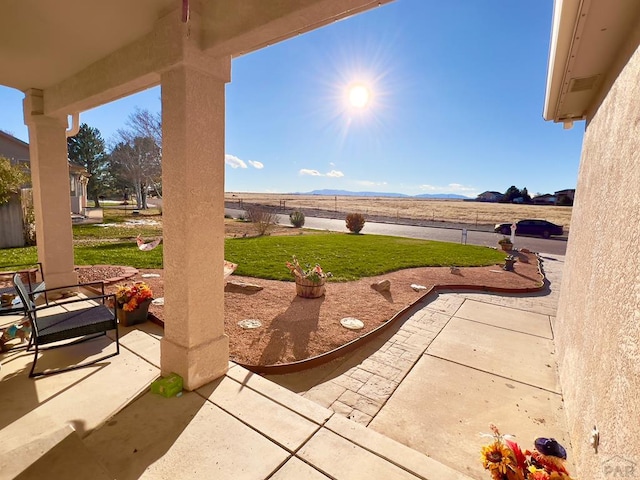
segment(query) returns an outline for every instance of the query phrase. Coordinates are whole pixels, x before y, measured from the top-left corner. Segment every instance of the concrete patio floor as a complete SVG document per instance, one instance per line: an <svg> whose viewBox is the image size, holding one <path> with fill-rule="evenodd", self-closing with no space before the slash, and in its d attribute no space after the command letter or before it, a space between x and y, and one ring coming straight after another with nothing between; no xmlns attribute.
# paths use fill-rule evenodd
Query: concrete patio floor
<svg viewBox="0 0 640 480"><path fill-rule="evenodd" d="M149 393L149 383L159 376L161 328L151 323L121 329L121 354L90 367L33 380L27 377L33 355L17 349L0 355L0 426L4 441L0 443L0 478L109 478L360 479L368 478L485 479L479 460L480 446L487 442L478 433L488 431L489 421L498 424L505 433L514 433L526 448L536 436L553 436L569 448L554 358L552 325L563 257L545 261L545 270L551 282L551 293L537 296L498 296L468 292L433 295L401 327L350 356L304 373L265 379L231 363L226 376L193 392L169 399ZM108 337L44 354L39 362L60 366L88 358L114 346Z"/></svg>

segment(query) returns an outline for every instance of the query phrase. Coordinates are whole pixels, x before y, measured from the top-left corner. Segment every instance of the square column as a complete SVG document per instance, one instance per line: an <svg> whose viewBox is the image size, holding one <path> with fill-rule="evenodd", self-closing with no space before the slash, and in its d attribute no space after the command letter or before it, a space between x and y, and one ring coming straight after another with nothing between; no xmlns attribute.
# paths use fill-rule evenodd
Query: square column
<svg viewBox="0 0 640 480"><path fill-rule="evenodd" d="M30 165L36 226L38 260L42 262L47 288L68 285L77 283L77 274L74 268L73 235L72 228L70 194L70 182L66 135L67 117L51 117L43 115L43 100L42 91L33 89L26 92L24 103L25 122L29 130Z"/></svg>
<svg viewBox="0 0 640 480"><path fill-rule="evenodd" d="M223 375L227 370L229 353L228 338L224 333L224 164L225 84L230 73L230 59L222 59L215 75L182 63L161 74L163 139L163 225L165 292L165 333L161 343L161 367L163 375L174 372L182 376L186 389L193 390Z"/></svg>

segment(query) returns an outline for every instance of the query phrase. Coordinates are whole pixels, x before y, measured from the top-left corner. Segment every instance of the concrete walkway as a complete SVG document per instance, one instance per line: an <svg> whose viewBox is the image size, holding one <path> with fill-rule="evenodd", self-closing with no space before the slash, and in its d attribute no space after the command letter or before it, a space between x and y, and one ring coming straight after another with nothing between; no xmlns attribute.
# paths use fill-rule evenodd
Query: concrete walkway
<svg viewBox="0 0 640 480"><path fill-rule="evenodd" d="M505 432L516 434L530 448L532 439L538 436L551 436L568 446L568 437L554 353L552 324L556 310L564 257L544 255L543 266L550 285L546 292L533 295L495 295L473 292L445 293L431 296L399 327L358 352L311 371L268 378L342 415L428 455L436 460L476 478L485 478L486 474L477 460L481 446L487 441L477 434L488 431L488 423L496 423Z"/></svg>

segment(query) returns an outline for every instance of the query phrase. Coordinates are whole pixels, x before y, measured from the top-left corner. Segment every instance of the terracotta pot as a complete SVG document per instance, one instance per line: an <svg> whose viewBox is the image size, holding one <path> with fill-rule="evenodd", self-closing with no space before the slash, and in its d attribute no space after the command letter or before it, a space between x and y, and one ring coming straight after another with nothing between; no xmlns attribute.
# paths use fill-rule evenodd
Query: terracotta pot
<svg viewBox="0 0 640 480"><path fill-rule="evenodd" d="M501 243L500 245L503 251L511 251L513 248L513 244L511 243Z"/></svg>
<svg viewBox="0 0 640 480"><path fill-rule="evenodd" d="M119 307L117 307L117 317L121 325L126 327L145 322L148 316L148 310L151 303L152 299L148 299L138 305L136 309L132 311L126 311Z"/></svg>
<svg viewBox="0 0 640 480"><path fill-rule="evenodd" d="M325 294L325 278L321 279L317 284L312 281L307 279L296 278L296 295L305 298L317 298Z"/></svg>

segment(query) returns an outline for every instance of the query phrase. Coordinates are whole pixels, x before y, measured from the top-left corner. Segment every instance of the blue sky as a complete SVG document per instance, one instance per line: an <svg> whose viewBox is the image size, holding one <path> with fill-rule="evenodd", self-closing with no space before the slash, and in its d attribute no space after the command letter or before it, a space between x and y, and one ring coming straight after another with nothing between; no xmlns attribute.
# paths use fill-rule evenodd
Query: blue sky
<svg viewBox="0 0 640 480"><path fill-rule="evenodd" d="M472 197L485 190L505 191L509 186L527 187L530 193L547 193L566 188L575 188L584 124L580 121L570 131L542 119L553 1L473 0L399 0L232 61L232 81L227 86L225 190L249 192L306 192L318 189L336 189L403 193L412 195L426 193L456 193ZM155 88L81 114L81 121L99 129L108 142L136 107L160 111L160 89ZM22 118L22 93L0 86L0 128L28 142L28 134ZM364 84L371 95L366 107L354 107L346 100L349 86Z"/></svg>

